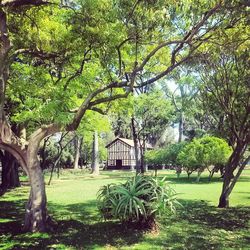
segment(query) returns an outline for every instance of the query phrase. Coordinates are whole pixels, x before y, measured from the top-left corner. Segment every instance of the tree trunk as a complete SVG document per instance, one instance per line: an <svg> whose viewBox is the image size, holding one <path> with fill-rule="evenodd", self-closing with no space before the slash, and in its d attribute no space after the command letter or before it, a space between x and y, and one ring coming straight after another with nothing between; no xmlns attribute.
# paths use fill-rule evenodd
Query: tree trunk
<svg viewBox="0 0 250 250"><path fill-rule="evenodd" d="M198 170L198 173L196 181L197 182L201 181L200 180L201 175L202 171Z"/></svg>
<svg viewBox="0 0 250 250"><path fill-rule="evenodd" d="M179 128L178 130L179 130L178 142L182 142L183 138L184 123L184 115L182 109L180 112Z"/></svg>
<svg viewBox="0 0 250 250"><path fill-rule="evenodd" d="M6 189L18 187L20 187L20 184L18 172L18 165L14 157L9 153L5 151L5 153L1 156L2 162L2 181L1 188L5 190Z"/></svg>
<svg viewBox="0 0 250 250"><path fill-rule="evenodd" d="M209 183L211 181L213 176L215 172L215 169L214 169L210 172L209 177Z"/></svg>
<svg viewBox="0 0 250 250"><path fill-rule="evenodd" d="M21 186L19 177L18 170L19 164L15 161L17 160L15 160L12 167L11 180L11 188L19 187ZM12 157L14 158L13 155Z"/></svg>
<svg viewBox="0 0 250 250"><path fill-rule="evenodd" d="M45 185L41 167L39 162L36 156L30 156L29 160L30 164L29 166L28 164L29 174L30 183L31 187L30 194L28 202L26 206L26 212L25 216L24 231L26 231L37 232L35 231L43 232L47 231L48 228L47 223L47 217L46 200Z"/></svg>
<svg viewBox="0 0 250 250"><path fill-rule="evenodd" d="M134 145L134 149L136 164L136 174L139 174L141 172L140 165L139 153L138 144L138 139L135 126L135 120L133 116L131 119L131 124L133 139Z"/></svg>
<svg viewBox="0 0 250 250"><path fill-rule="evenodd" d="M228 208L229 206L229 195L226 193L222 193L220 197L218 207L221 208Z"/></svg>
<svg viewBox="0 0 250 250"><path fill-rule="evenodd" d="M29 143L26 152L27 155L26 168L29 178L31 187L30 194L28 202L26 206L26 210L24 228L25 231L38 232L36 231L43 232L48 230L50 225L49 224L46 205L47 205L45 189L44 177L42 171L38 157L38 152L40 143L43 138L50 134L55 133L55 131L58 131L58 127L53 125L47 127L41 128L34 132L30 137Z"/></svg>
<svg viewBox="0 0 250 250"><path fill-rule="evenodd" d="M141 155L142 161L141 159L142 164L141 162L143 172L147 172L148 170L148 166L145 160L145 156L147 149L147 145L146 140L147 139L143 138L143 151Z"/></svg>
<svg viewBox="0 0 250 250"><path fill-rule="evenodd" d="M19 139L15 136L6 122L0 124L0 147L14 155L29 177L31 187L30 196L29 200L26 206L26 211L24 227L24 231L44 231L47 229L46 224L47 217L45 188L43 176L39 161L37 155L40 142L49 130L44 129L40 129L33 133L29 142L28 146L24 146Z"/></svg>
<svg viewBox="0 0 250 250"><path fill-rule="evenodd" d="M229 197L232 191L234 186L245 166L246 165L249 158L244 161L241 165L235 178L233 174L235 169L240 165L240 161L244 154L246 150L247 146L247 144L243 143L238 143L231 156L230 157L225 169L223 180L223 185L221 195L219 201L218 207L221 208L225 208L229 207Z"/></svg>
<svg viewBox="0 0 250 250"><path fill-rule="evenodd" d="M78 169L79 167L80 150L81 144L81 137L77 135L76 135L74 143L75 143L75 156L73 166L74 169Z"/></svg>
<svg viewBox="0 0 250 250"><path fill-rule="evenodd" d="M9 70L8 55L11 47L10 40L8 35L7 20L7 16L2 7L0 9L0 45L1 43L0 50L0 122L3 122L5 118L4 110L5 100L5 93L6 89L7 81L9 77Z"/></svg>
<svg viewBox="0 0 250 250"><path fill-rule="evenodd" d="M92 158L92 172L90 172L94 175L99 175L99 159L98 142L98 135L97 131L95 131L93 137L93 141Z"/></svg>

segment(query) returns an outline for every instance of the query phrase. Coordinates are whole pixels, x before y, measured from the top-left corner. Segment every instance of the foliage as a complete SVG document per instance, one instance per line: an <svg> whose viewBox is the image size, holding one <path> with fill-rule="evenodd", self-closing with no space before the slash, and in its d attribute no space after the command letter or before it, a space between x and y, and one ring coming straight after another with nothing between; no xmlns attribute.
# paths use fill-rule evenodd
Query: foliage
<svg viewBox="0 0 250 250"><path fill-rule="evenodd" d="M153 144L155 144L162 134L163 132L173 119L173 108L170 101L166 97L163 92L158 89L153 89L146 93L140 94L139 96L134 98L134 112L135 118L137 122L137 126L138 134L141 139L145 139Z"/></svg>
<svg viewBox="0 0 250 250"><path fill-rule="evenodd" d="M232 152L232 148L228 146L225 140L212 136L205 136L199 139L195 139L189 143L180 151L178 155L177 160L183 167L187 168L192 171L198 170L201 172L207 167L211 165L225 164L229 158Z"/></svg>
<svg viewBox="0 0 250 250"><path fill-rule="evenodd" d="M105 219L118 219L124 222L140 223L144 223L151 228L154 222L156 215L160 215L163 213L174 213L176 209L176 205L179 204L176 199L174 190L167 186L165 179L159 180L152 177L139 175L130 179L124 184L110 184L101 188L98 194L98 204L99 210Z"/></svg>
<svg viewBox="0 0 250 250"><path fill-rule="evenodd" d="M153 165L165 165L178 166L179 162L178 163L177 158L179 153L183 148L186 144L186 142L179 142L181 143L177 143L171 144L166 147L162 149L151 150L146 152L146 160L148 164Z"/></svg>

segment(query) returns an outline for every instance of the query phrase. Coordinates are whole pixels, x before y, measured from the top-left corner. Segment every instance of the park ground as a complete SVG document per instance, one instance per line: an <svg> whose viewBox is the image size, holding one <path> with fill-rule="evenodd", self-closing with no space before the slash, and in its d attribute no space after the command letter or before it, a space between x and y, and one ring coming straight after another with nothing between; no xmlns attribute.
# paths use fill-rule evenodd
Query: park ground
<svg viewBox="0 0 250 250"><path fill-rule="evenodd" d="M84 171L63 171L59 179L55 177L50 186L46 186L49 212L56 222L54 232L46 233L22 233L21 228L24 217L24 207L28 198L29 188L26 178L23 178L23 186L6 193L0 197L0 249L129 249L250 249L250 170L244 171L231 196L231 209L220 209L216 208L222 185L221 179L216 175L209 184L207 174L203 174L200 183L195 183L195 176L188 180L184 174L178 179L173 171L159 171L158 176L166 176L170 186L176 190L177 196L183 207L178 209L176 216L162 218L159 222L159 232L143 232L133 228L127 228L115 221L103 221L98 213L96 202L96 194L101 186L110 183L117 183L125 181L128 177L134 174L130 172L110 171L102 171L100 176L94 177Z"/></svg>

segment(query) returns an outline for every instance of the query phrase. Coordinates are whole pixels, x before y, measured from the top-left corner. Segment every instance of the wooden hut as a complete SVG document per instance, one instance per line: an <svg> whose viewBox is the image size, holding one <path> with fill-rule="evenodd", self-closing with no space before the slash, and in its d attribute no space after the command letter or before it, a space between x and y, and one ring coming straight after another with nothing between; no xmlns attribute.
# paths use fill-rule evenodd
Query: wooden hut
<svg viewBox="0 0 250 250"><path fill-rule="evenodd" d="M133 140L122 138L116 138L116 139L109 143L106 147L108 151L107 164L107 169L134 169L136 165L135 155L134 144ZM153 147L147 144L147 149L151 148Z"/></svg>

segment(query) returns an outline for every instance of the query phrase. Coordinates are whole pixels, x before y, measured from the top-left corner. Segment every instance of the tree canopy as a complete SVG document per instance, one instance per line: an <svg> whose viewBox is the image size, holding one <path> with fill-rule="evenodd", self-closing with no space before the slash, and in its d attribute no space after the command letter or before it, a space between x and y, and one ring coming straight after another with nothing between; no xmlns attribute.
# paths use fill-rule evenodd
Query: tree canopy
<svg viewBox="0 0 250 250"><path fill-rule="evenodd" d="M181 65L198 68L196 62L202 58L200 66L209 67L208 88L213 91L210 97L225 108L225 112L236 141L245 143L236 143L238 151L230 169L235 170L239 162L239 156L244 154L249 136L249 115L245 112L249 107L249 96L244 84L247 78L247 67L239 71L245 58L243 51L247 51L247 40L243 33L250 30L246 27L247 8L245 2L234 0L229 3L222 1L191 0L187 1L146 0L133 2L129 0L80 0L76 1L42 0L2 0L0 6L0 148L11 153L18 161L30 178L31 190L29 201L26 208L25 229L33 231L46 231L47 216L45 187L41 167L37 156L41 141L48 136L58 132L78 130L79 126L89 127L80 123L88 123L88 114L93 111L105 115L115 100L128 97L135 89L141 89L151 84L162 81ZM218 53L220 46L214 46L217 40L233 50L237 54ZM17 134L11 127L14 123L26 129L28 136ZM239 51L226 42L237 36L240 37ZM155 105L145 94L140 101L144 107L148 104ZM244 123L236 124L231 115L243 117ZM222 103L213 92L225 98L224 90L228 96ZM210 87L219 80L225 80L221 86ZM170 114L171 105L165 103L165 111ZM232 78L225 77L232 66ZM139 115L145 115L143 109L137 109ZM224 67L225 57L229 66ZM207 62L214 61L214 65L210 66ZM239 63L235 65L235 58ZM229 84L233 80L235 84ZM237 78L241 79L238 84Z"/></svg>

